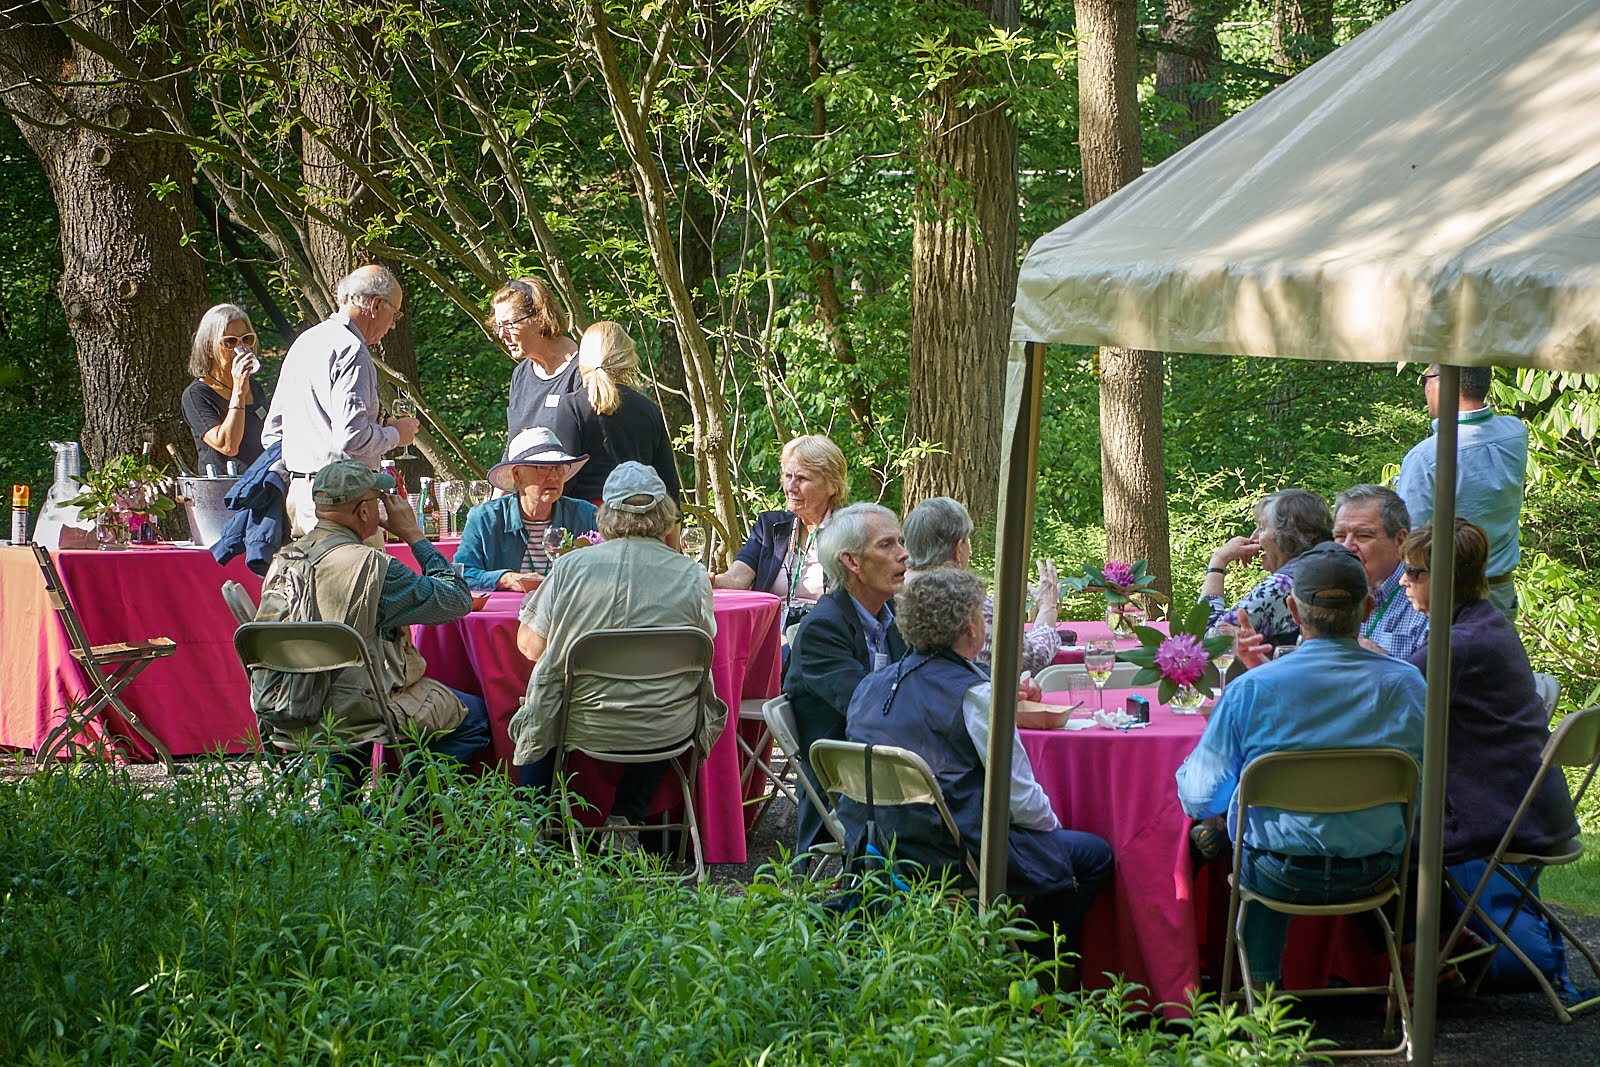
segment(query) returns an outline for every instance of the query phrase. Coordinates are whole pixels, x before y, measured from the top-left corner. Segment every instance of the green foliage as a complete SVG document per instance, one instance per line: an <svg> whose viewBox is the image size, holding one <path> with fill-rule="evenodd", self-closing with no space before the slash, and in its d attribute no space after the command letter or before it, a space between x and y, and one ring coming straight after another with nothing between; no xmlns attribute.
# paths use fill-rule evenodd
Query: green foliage
<svg viewBox="0 0 1600 1067"><path fill-rule="evenodd" d="M176 507L174 500L166 495L173 487L173 477L140 457L129 455L119 455L111 458L100 469L83 472L80 479L82 490L80 494L64 502L65 506L80 508L81 517L87 520L118 516L124 521L132 514L162 516Z"/></svg>
<svg viewBox="0 0 1600 1067"><path fill-rule="evenodd" d="M1539 879L1540 893L1546 901L1593 916L1600 916L1600 834L1589 832L1583 834L1584 854L1576 863L1546 869Z"/></svg>
<svg viewBox="0 0 1600 1067"><path fill-rule="evenodd" d="M1037 967L1004 952L1009 915L948 906L937 892L879 894L869 883L865 908L845 921L820 905L832 890L770 871L739 892L684 888L659 878L650 859L574 865L564 852L543 848L519 819L531 810L496 776L468 782L433 764L423 780L434 790L420 817L405 814L421 793L374 800L368 811L319 805L303 778L255 778L248 762L209 760L170 785L141 795L124 773L100 763L0 786L0 849L9 859L0 894L0 1056L13 1063L170 1063L174 1055L209 1062L848 1064L1039 1062L1078 1064L1286 1064L1301 1061L1312 1038L1274 1002L1250 1016L1204 1003L1191 1022L1169 1027L1132 1010L1125 988L1078 998L1043 993Z"/></svg>

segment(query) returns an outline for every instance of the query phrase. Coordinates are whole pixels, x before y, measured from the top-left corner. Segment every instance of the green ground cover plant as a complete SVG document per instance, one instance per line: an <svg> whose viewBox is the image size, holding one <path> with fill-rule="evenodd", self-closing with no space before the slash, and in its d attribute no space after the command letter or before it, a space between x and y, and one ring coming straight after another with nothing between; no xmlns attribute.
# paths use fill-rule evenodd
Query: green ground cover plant
<svg viewBox="0 0 1600 1067"><path fill-rule="evenodd" d="M0 787L0 974L0 1060L9 1063L499 1063L1270 1064L1295 1062L1315 1040L1275 1004L1251 1016L1204 1005L1191 1025L1161 1025L1129 1008L1121 990L1078 998L1041 992L1038 970L1005 953L1006 915L947 906L936 893L897 894L889 905L844 922L821 903L829 891L766 874L747 886L686 888L645 861L574 864L561 851L541 847L521 819L528 810L502 781L457 780L431 766L423 783L444 791L417 813L417 792L356 806L321 806L307 777L250 774L250 764L213 759L164 787L143 787L101 764L48 773Z"/></svg>

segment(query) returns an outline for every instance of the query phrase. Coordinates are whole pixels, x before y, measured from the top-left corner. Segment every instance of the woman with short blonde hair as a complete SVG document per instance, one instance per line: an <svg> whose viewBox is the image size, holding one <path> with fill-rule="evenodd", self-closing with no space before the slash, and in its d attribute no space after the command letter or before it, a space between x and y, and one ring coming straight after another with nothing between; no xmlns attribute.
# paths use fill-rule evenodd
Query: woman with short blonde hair
<svg viewBox="0 0 1600 1067"><path fill-rule="evenodd" d="M567 484L567 495L598 502L608 476L618 465L631 460L655 468L675 502L680 494L680 482L671 443L662 414L650 398L637 388L639 365L635 344L623 326L610 320L590 324L581 338L577 360L583 386L560 399L549 423L567 447L591 457L589 464Z"/></svg>

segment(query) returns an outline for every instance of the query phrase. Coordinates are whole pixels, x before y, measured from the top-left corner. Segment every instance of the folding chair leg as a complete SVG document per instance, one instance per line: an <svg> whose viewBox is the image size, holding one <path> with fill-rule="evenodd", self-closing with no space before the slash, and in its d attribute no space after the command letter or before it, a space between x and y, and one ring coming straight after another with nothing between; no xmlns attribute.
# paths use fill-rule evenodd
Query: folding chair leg
<svg viewBox="0 0 1600 1067"><path fill-rule="evenodd" d="M672 760L672 765L677 774L683 799L688 835L692 846L695 866L695 881L697 885L704 881L705 871L702 846L696 810L693 802L691 777L694 769L694 762L691 756L689 773L685 771L679 758Z"/></svg>

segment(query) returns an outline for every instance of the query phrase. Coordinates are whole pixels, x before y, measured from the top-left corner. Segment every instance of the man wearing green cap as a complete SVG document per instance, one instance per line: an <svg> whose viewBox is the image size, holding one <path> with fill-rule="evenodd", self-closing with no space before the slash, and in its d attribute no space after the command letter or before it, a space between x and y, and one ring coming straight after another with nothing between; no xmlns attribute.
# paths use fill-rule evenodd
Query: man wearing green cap
<svg viewBox="0 0 1600 1067"><path fill-rule="evenodd" d="M425 663L410 641L411 624L438 624L461 618L471 610L471 593L448 561L424 537L410 504L393 493L394 480L353 459L324 465L314 476L311 493L317 521L314 527L279 553L263 585L263 612L273 590L310 576L311 601L291 610L289 621L326 620L346 622L363 636L390 709L402 727L413 723L433 751L464 763L490 741L487 714L482 698L457 692L424 675ZM382 719L364 672L351 669L337 677L325 705L350 747L335 761L351 785L370 760L370 744L382 731ZM382 528L412 547L420 575L383 551L363 543ZM276 734L305 730L308 716L301 714L274 725L270 709L256 709Z"/></svg>

